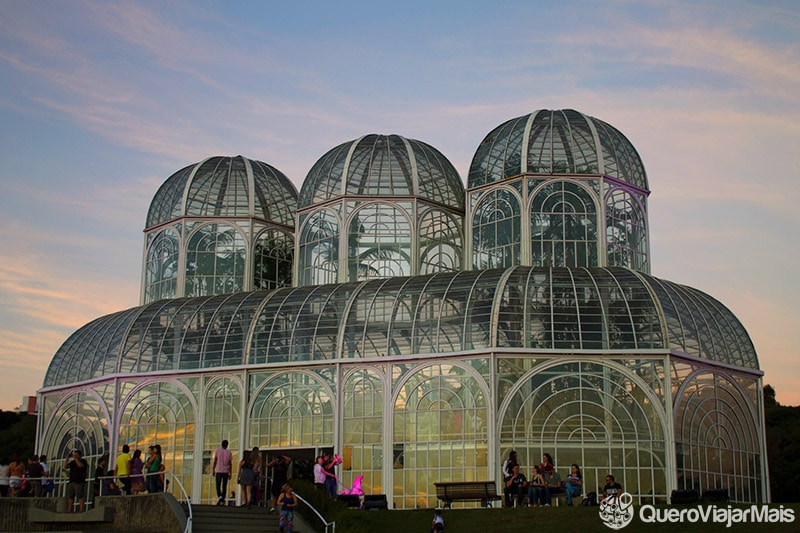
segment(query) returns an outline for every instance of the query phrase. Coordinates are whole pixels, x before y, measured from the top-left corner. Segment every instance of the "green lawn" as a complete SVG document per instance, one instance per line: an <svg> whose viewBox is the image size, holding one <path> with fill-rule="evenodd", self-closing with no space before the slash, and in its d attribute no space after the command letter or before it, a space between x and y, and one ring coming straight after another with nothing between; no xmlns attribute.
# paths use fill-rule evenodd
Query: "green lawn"
<svg viewBox="0 0 800 533"><path fill-rule="evenodd" d="M586 533L615 531L603 525L599 517L599 507L577 507L535 508L448 509L443 511L446 532L521 533L546 531L555 533L563 531ZM429 532L434 510L385 511L361 511L348 509L337 515L336 533L360 533L365 532L390 533ZM770 524L748 522L734 525L729 528L723 523L644 523L640 520L638 508L631 524L621 530L627 533L638 532L705 532L709 531L746 532L778 531L783 532L800 531L800 504L790 504L782 507L793 510L795 522ZM695 506L659 507L663 509L696 509L696 505ZM726 504L717 504L717 508L728 509ZM770 505L770 509L780 509L780 505ZM732 506L748 510L749 506Z"/></svg>

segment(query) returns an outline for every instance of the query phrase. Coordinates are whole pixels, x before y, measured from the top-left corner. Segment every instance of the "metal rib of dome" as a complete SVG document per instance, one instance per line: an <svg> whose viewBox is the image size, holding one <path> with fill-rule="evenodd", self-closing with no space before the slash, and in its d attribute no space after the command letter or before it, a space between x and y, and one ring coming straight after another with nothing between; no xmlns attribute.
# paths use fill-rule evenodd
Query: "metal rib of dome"
<svg viewBox="0 0 800 533"><path fill-rule="evenodd" d="M44 387L58 386L117 373L141 373L305 361L346 360L405 355L449 353L500 348L597 352L627 350L632 358L644 350L667 349L740 368L759 369L755 349L745 329L729 309L702 291L622 268L556 268L516 267L508 269L461 272L243 293L211 297L164 300L99 318L78 330L57 351L46 374Z"/></svg>
<svg viewBox="0 0 800 533"><path fill-rule="evenodd" d="M618 179L645 191L649 191L646 174L640 157L633 145L621 132L609 124L576 111L568 110L542 110L507 121L490 132L477 148L469 171L468 188L472 188L524 173L545 174L586 174L605 175Z"/></svg>
<svg viewBox="0 0 800 533"><path fill-rule="evenodd" d="M454 167L442 153L426 143L396 135L386 135L370 134L337 146L326 153L316 162L309 172L300 191L299 204L301 208L346 196L414 196L461 210L464 205L464 188L460 177Z"/></svg>
<svg viewBox="0 0 800 533"><path fill-rule="evenodd" d="M216 156L178 170L164 182L152 200L147 216L146 230L182 216L206 217L253 217L292 227L297 203L297 189L285 175L269 164L240 156L224 157Z"/></svg>

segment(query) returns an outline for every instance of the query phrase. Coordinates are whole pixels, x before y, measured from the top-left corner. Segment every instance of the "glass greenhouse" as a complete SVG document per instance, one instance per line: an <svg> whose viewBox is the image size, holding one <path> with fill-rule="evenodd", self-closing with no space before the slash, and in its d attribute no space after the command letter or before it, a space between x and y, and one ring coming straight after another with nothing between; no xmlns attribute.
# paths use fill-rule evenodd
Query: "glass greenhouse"
<svg viewBox="0 0 800 533"><path fill-rule="evenodd" d="M293 476L307 477L316 454L333 451L344 457L338 473L344 486L363 474L365 493L386 494L393 508L434 507L436 481L496 480L500 489L502 460L509 450L516 449L525 473L548 451L562 473L572 462L582 465L586 487L597 487L610 472L639 503L664 503L674 489L726 489L734 502L769 501L760 371L754 346L742 324L723 304L701 291L650 275L647 211L648 182L639 155L623 134L608 124L573 110L541 111L507 121L488 134L475 153L466 190L452 164L430 144L396 135L367 135L331 149L311 168L299 194L284 175L267 164L239 157L214 157L174 173L155 195L146 222L142 305L93 320L69 337L54 356L41 391L40 451L58 457L77 447L92 461L118 452L122 445L144 449L157 441L165 451L166 462L198 503L216 501L209 469L213 450L227 438L236 457L254 446L293 457Z"/></svg>

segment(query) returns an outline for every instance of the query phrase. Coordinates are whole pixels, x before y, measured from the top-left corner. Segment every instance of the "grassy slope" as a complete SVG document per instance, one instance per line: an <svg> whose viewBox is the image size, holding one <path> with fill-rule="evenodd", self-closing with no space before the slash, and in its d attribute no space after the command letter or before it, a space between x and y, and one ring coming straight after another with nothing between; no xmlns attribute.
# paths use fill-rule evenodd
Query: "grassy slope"
<svg viewBox="0 0 800 533"><path fill-rule="evenodd" d="M598 515L599 507L576 507L555 508L481 509L449 509L443 511L447 532L510 533L520 533L528 531L579 531L583 533L615 531L603 525ZM391 511L366 511L348 510L338 517L336 529L338 533L379 532L384 533L429 532L433 510ZM794 509L795 523L773 524L744 523L727 528L725 524L711 523L682 524L678 523L652 524L640 521L637 509L633 522L622 530L626 533L642 532L705 532L712 531L741 532L768 531L783 532L800 531L800 504L789 504L784 507ZM777 504L769 507L777 509ZM718 505L723 508L728 506Z"/></svg>

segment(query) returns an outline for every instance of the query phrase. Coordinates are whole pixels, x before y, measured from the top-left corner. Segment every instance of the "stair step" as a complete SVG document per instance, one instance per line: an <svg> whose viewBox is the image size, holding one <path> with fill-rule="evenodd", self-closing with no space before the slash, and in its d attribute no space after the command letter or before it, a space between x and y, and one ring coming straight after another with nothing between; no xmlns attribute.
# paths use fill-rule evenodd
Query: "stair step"
<svg viewBox="0 0 800 533"><path fill-rule="evenodd" d="M193 520L192 527L193 533L216 533L227 531L238 533L279 533L278 523L279 517L278 513L269 513L268 509L258 507L248 508L208 505L192 505ZM185 504L183 509L188 512ZM298 531L296 526L293 531Z"/></svg>

